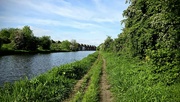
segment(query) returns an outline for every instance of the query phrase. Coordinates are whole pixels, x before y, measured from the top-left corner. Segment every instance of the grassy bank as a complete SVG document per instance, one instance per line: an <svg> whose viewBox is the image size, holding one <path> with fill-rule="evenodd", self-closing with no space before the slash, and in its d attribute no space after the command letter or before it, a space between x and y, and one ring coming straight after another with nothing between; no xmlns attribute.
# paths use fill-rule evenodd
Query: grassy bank
<svg viewBox="0 0 180 102"><path fill-rule="evenodd" d="M102 57L99 56L98 60L97 60L91 68L87 75L86 76L85 78L84 76L83 83L80 88L74 96L70 101L71 102L99 102L100 87L99 85L101 73L102 66L103 60L102 62Z"/></svg>
<svg viewBox="0 0 180 102"><path fill-rule="evenodd" d="M108 73L109 79L111 86L111 91L112 91L115 98L115 102L180 102L180 82L176 81L170 84L171 85L167 84L168 82L164 79L168 79L168 72L160 73L154 73L154 69L153 66L145 62L139 60L135 58L128 58L127 56L123 55L117 55L110 53L103 53L103 56L106 60L107 64L107 68L106 72Z"/></svg>
<svg viewBox="0 0 180 102"><path fill-rule="evenodd" d="M17 81L14 83L13 84L7 83L2 87L0 89L0 102L9 102L14 101L18 102L25 101L61 101L67 98L71 92L73 88L75 83L86 73L95 61L97 59L98 53L96 52L92 54L80 61L77 61L73 63L60 66L61 67L56 67L46 73L42 74L41 75L30 80L25 79L23 80Z"/></svg>

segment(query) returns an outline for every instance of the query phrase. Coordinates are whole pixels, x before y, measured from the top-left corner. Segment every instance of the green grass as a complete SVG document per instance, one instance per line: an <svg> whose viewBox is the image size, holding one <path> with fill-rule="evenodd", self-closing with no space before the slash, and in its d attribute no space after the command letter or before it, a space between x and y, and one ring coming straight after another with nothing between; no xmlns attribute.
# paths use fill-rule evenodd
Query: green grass
<svg viewBox="0 0 180 102"><path fill-rule="evenodd" d="M93 54L92 54L80 61L77 61L73 63L60 66L61 67L56 67L46 73L42 74L41 75L30 80L26 79L21 80L14 83L13 84L7 83L2 87L0 87L0 102L10 102L14 101L17 102L26 101L24 102L31 101L38 101L36 102L43 101L59 101L57 102L62 101L67 98L68 98L75 84L89 69L93 64L97 58L98 54L97 52Z"/></svg>
<svg viewBox="0 0 180 102"><path fill-rule="evenodd" d="M142 61L136 58L130 58L124 55L117 55L110 53L103 53L103 56L106 60L107 64L107 68L106 72L108 73L108 78L111 85L111 90L113 93L115 100L115 102L180 102L180 82L178 81L174 81L176 82L169 84L171 85L166 84L169 82L165 82L164 79L168 79L168 73L163 74L161 73L155 73L153 72L154 68L152 65Z"/></svg>
<svg viewBox="0 0 180 102"><path fill-rule="evenodd" d="M14 83L13 84L7 83L2 87L0 89L0 102L23 101L38 101L36 102L43 101L62 101L68 98L76 82L80 79L89 71L87 77L85 77L80 89L75 95L71 101L72 102L99 102L99 84L101 72L102 65L103 61L101 56L97 60L98 52L92 54L80 61L54 68L46 73L42 74L41 75L30 80L26 79L21 80ZM102 53L103 57L106 59L106 63L107 67L106 71L108 75L108 79L111 86L111 90L113 94L115 102L180 102L180 79L173 80L170 78L169 71L165 71L160 73L155 73L154 71L156 68L152 65L144 61L137 59L139 58L134 58L128 57L124 55L118 55L111 53Z"/></svg>
<svg viewBox="0 0 180 102"><path fill-rule="evenodd" d="M88 76L84 78L82 85L81 85L79 90L78 90L70 101L71 102L81 102L86 89L86 86L87 88L89 81L90 77L88 74Z"/></svg>
<svg viewBox="0 0 180 102"><path fill-rule="evenodd" d="M89 85L83 97L82 102L98 102L99 100L99 92L100 94L99 88L100 86L99 85L101 73L102 65L103 62L101 57L100 57L97 63L93 66L93 70L91 72L92 74Z"/></svg>
<svg viewBox="0 0 180 102"><path fill-rule="evenodd" d="M94 64L89 71L87 76L84 79L83 84L82 84L80 89L79 90L72 99L71 102L98 102L99 100L99 92L100 94L99 87L100 87L99 84L101 72L102 65L103 61L102 63L102 57L99 57L97 61Z"/></svg>

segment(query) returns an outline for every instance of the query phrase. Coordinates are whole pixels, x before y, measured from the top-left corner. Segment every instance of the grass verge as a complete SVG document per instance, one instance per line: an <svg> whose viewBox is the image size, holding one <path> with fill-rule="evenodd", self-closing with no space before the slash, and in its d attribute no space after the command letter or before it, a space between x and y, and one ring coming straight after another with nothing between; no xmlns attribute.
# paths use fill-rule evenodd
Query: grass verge
<svg viewBox="0 0 180 102"><path fill-rule="evenodd" d="M153 66L145 62L139 60L135 58L128 58L127 56L123 55L118 55L111 53L103 53L103 56L106 60L107 67L106 71L108 75L108 79L111 85L111 90L113 93L116 102L180 102L180 82L178 81L175 82L170 85L166 84L163 79L165 79L169 76L165 76L163 75L168 75L168 73L164 74L153 73L154 68L153 67Z"/></svg>

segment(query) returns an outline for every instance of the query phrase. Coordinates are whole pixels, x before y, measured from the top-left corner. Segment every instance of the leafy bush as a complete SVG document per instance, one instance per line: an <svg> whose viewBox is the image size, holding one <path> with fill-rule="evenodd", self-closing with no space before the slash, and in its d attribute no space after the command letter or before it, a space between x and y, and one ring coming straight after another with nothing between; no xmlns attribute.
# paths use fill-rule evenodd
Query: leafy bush
<svg viewBox="0 0 180 102"><path fill-rule="evenodd" d="M160 80L164 83L168 85L170 85L180 80L180 44L180 15L178 7L180 6L180 0L157 0L126 0L130 2L130 6L125 10L124 9L123 16L127 17L121 22L125 24L125 27L122 32L115 40L111 39L108 37L102 45L101 48L105 47L103 50L107 52L113 52L115 51L121 54L129 56L132 58L137 57L142 60L144 60L153 66L152 71L155 74L159 74L167 77L159 77Z"/></svg>

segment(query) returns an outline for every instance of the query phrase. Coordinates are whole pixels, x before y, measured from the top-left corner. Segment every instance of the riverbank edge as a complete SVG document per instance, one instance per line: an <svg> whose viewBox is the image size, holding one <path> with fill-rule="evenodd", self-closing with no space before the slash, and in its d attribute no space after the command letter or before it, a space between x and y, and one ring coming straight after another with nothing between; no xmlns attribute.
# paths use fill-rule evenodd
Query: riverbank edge
<svg viewBox="0 0 180 102"><path fill-rule="evenodd" d="M60 50L61 51L57 50L41 50L33 51L19 50L0 50L0 56L13 55L27 54L36 54L40 53L44 54L48 53L46 54L51 53L64 52L76 52L78 51L74 51ZM86 50L89 51L96 51L94 50Z"/></svg>
<svg viewBox="0 0 180 102"><path fill-rule="evenodd" d="M25 101L61 101L68 97L68 96L72 90L77 80L81 79L87 72L91 67L96 60L98 55L98 52L93 52L95 53L91 54L79 61L59 66L60 67L55 67L50 70L49 71L29 80L27 79L23 79L15 82L11 84L9 83L5 83L4 86L0 87L0 101Z"/></svg>
<svg viewBox="0 0 180 102"><path fill-rule="evenodd" d="M32 54L45 53L50 53L63 52L71 52L73 51L60 50L62 51L52 50L41 50L33 51L19 50L1 50L0 52L0 56L13 55L26 54Z"/></svg>

